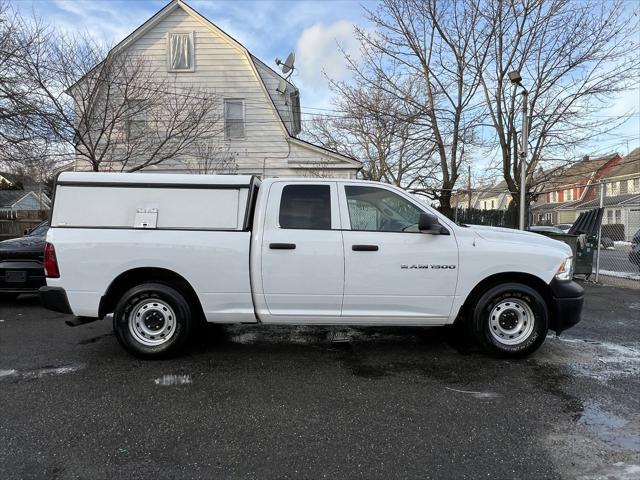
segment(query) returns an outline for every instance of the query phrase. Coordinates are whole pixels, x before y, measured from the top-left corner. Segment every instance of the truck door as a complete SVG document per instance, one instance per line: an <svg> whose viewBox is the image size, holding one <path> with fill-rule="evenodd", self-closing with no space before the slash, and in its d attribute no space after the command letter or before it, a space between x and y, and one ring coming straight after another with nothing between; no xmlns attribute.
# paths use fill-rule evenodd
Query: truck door
<svg viewBox="0 0 640 480"><path fill-rule="evenodd" d="M314 182L276 182L272 184L268 195L261 246L262 256L262 289L269 314L275 316L292 316L291 321L299 322L337 319L340 315L344 283L344 259L337 198L337 186L335 182L318 181ZM278 321L288 321L284 317Z"/></svg>
<svg viewBox="0 0 640 480"><path fill-rule="evenodd" d="M362 184L346 184L339 187L341 210L344 228L343 234L345 257L345 287L342 314L344 319L362 317L376 318L376 323L384 323L387 318L391 324L395 320L419 324L440 323L449 316L456 289L458 266L458 247L452 231L450 235L432 235L418 232L418 217L423 210L417 203L387 187Z"/></svg>

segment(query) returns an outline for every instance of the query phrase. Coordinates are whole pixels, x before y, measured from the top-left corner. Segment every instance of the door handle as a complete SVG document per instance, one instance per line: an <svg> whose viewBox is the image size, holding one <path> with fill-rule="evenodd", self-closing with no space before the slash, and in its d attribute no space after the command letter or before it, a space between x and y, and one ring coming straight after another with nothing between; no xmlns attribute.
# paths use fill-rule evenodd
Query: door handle
<svg viewBox="0 0 640 480"><path fill-rule="evenodd" d="M292 250L296 248L296 244L290 243L270 243L269 246L270 250L271 249Z"/></svg>
<svg viewBox="0 0 640 480"><path fill-rule="evenodd" d="M378 245L352 245L352 250L355 251L378 251L379 249Z"/></svg>

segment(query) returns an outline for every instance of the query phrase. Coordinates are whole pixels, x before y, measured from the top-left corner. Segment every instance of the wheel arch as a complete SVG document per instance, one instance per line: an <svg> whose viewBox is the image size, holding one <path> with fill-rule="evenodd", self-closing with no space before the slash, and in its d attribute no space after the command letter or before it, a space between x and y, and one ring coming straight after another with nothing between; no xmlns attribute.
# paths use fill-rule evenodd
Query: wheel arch
<svg viewBox="0 0 640 480"><path fill-rule="evenodd" d="M113 312L119 300L125 292L137 285L148 282L159 283L165 284L174 288L184 295L186 299L194 308L194 312L204 319L204 312L199 298L192 286L183 276L171 270L162 268L152 267L140 267L128 270L117 276L110 284L105 293L100 300L98 312L99 318L103 318L108 314Z"/></svg>
<svg viewBox="0 0 640 480"><path fill-rule="evenodd" d="M521 272L501 272L487 277L482 280L471 290L459 311L455 321L456 324L464 322L468 317L475 303L484 292L497 285L501 284L514 282L521 283L535 289L543 298L547 307L549 318L549 325L551 329L555 330L556 322L554 317L553 298L553 293L550 286L544 280L532 274Z"/></svg>

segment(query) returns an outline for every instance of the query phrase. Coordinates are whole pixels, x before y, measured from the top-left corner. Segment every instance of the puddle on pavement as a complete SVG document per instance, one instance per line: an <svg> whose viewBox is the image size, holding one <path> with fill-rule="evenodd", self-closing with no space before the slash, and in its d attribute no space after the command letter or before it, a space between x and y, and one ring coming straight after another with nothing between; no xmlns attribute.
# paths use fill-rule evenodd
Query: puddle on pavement
<svg viewBox="0 0 640 480"><path fill-rule="evenodd" d="M640 374L640 343L634 342L624 345L608 342L603 342L586 339L556 337L549 335L539 354L535 357L535 361L540 364L566 365L574 372L581 376L592 378L604 383L615 378L623 377L636 376Z"/></svg>
<svg viewBox="0 0 640 480"><path fill-rule="evenodd" d="M154 382L156 385L163 386L174 386L187 385L192 383L191 375L187 374L175 375L177 374L165 374L160 377L155 379Z"/></svg>
<svg viewBox="0 0 640 480"><path fill-rule="evenodd" d="M593 402L589 401L584 404L583 410L577 422L584 426L593 433L602 441L610 447L614 449L631 450L636 451L640 450L640 435L629 425L629 421L609 412L605 411L601 406Z"/></svg>
<svg viewBox="0 0 640 480"><path fill-rule="evenodd" d="M85 365L79 364L70 364L68 365L58 365L60 366L48 365L40 368L34 369L19 370L15 369L0 369L0 380L5 379L12 379L16 380L27 379L38 379L46 377L63 375L76 372L83 369Z"/></svg>

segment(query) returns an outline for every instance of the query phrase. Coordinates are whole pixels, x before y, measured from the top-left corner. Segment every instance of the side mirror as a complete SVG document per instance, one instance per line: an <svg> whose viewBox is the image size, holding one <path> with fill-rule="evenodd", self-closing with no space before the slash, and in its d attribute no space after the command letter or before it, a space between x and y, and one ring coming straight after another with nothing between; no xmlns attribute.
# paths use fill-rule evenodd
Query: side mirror
<svg viewBox="0 0 640 480"><path fill-rule="evenodd" d="M32 229L25 229L23 233L24 236L25 234L25 236L29 234L31 230Z"/></svg>
<svg viewBox="0 0 640 480"><path fill-rule="evenodd" d="M424 212L420 214L418 228L421 233L436 235L450 235L449 231L443 226L439 222L437 216L430 213Z"/></svg>

